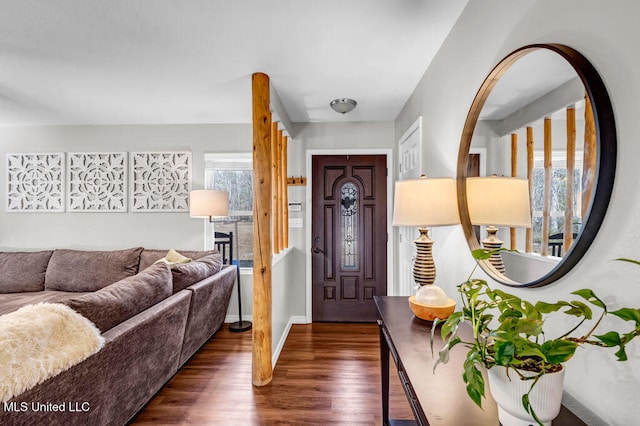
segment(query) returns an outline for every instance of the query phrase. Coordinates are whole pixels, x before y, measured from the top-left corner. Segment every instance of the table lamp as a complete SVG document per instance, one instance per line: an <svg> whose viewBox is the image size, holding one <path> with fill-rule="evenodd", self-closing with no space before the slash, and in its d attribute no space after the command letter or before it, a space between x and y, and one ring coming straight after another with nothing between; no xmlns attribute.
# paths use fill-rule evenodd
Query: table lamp
<svg viewBox="0 0 640 426"><path fill-rule="evenodd" d="M454 178L427 178L424 174L418 179L397 181L395 187L393 226L418 226L420 235L416 241L417 253L414 263L413 274L415 282L421 286L433 284L435 280L436 270L432 255L433 240L429 238L427 227L454 225L460 223L456 199L456 191Z"/></svg>
<svg viewBox="0 0 640 426"><path fill-rule="evenodd" d="M466 192L469 215L471 223L475 225L486 225L487 236L482 242L483 247L487 249L500 249L503 243L497 236L498 227L531 227L530 197L528 184L528 180L509 177L499 177L494 175L489 177L474 177L466 179ZM500 251L491 255L489 261L498 272L505 273L505 268Z"/></svg>

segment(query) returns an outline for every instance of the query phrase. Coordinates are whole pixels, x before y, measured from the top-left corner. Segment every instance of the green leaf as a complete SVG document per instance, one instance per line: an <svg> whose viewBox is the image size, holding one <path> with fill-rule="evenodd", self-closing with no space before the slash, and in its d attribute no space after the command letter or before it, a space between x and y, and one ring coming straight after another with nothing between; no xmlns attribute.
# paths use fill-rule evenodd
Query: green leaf
<svg viewBox="0 0 640 426"><path fill-rule="evenodd" d="M467 384L466 389L469 396L480 408L482 408L481 401L485 394L485 384L484 379L479 369L477 368L476 363L480 362L477 352L471 351L468 355L464 363L463 381Z"/></svg>
<svg viewBox="0 0 640 426"><path fill-rule="evenodd" d="M550 364L560 364L569 360L573 355L578 346L577 342L566 340L551 340L544 343L541 347L542 352L545 354L545 357Z"/></svg>
<svg viewBox="0 0 640 426"><path fill-rule="evenodd" d="M513 360L515 353L515 346L513 342L509 341L496 341L494 346L495 350L494 358L496 363L499 365L507 365Z"/></svg>
<svg viewBox="0 0 640 426"><path fill-rule="evenodd" d="M626 258L618 258L614 260L621 261L632 263L635 264L640 265L640 261Z"/></svg>
<svg viewBox="0 0 640 426"><path fill-rule="evenodd" d="M552 304L540 301L538 302L537 302L535 306L537 310L541 313L546 314L558 311L559 310L564 307L571 306L568 302L561 301Z"/></svg>
<svg viewBox="0 0 640 426"><path fill-rule="evenodd" d="M579 301L571 301L571 308L563 312L568 315L572 315L578 317L583 317L588 320L592 320L592 310L585 304Z"/></svg>
<svg viewBox="0 0 640 426"><path fill-rule="evenodd" d="M610 314L614 315L626 321L635 321L636 326L640 326L640 309L623 308L616 311L610 312Z"/></svg>
<svg viewBox="0 0 640 426"><path fill-rule="evenodd" d="M595 335L594 337L599 340L607 347L612 347L620 345L622 341L621 337L618 332L613 331L608 332L602 335Z"/></svg>
<svg viewBox="0 0 640 426"><path fill-rule="evenodd" d="M523 406L528 413L532 416L537 423L538 425L543 426L543 424L539 418L538 417L530 403L529 398L529 394L527 393L522 396L522 402Z"/></svg>
<svg viewBox="0 0 640 426"><path fill-rule="evenodd" d="M571 293L580 296L592 304L606 310L606 304L598 297L595 294L592 290L588 289L580 289Z"/></svg>
<svg viewBox="0 0 640 426"><path fill-rule="evenodd" d="M621 343L620 348L615 354L619 362L620 361L627 361L628 359L625 348L624 344L622 344Z"/></svg>
<svg viewBox="0 0 640 426"><path fill-rule="evenodd" d="M472 255L474 259L479 260L486 260L490 258L492 254L492 250L485 249L483 248L479 248L481 249L476 249L472 251Z"/></svg>
<svg viewBox="0 0 640 426"><path fill-rule="evenodd" d="M525 346L517 348L517 352L519 356L523 358L526 357L540 357L547 362L546 355L542 351L539 344L533 342L527 341L529 343Z"/></svg>
<svg viewBox="0 0 640 426"><path fill-rule="evenodd" d="M539 336L543 331L543 320L538 320L522 319L518 321L516 329L516 333L520 334L524 334L528 336Z"/></svg>
<svg viewBox="0 0 640 426"><path fill-rule="evenodd" d="M441 336L443 340L446 340L449 335L457 331L459 324L464 321L463 312L458 311L451 314L441 328Z"/></svg>

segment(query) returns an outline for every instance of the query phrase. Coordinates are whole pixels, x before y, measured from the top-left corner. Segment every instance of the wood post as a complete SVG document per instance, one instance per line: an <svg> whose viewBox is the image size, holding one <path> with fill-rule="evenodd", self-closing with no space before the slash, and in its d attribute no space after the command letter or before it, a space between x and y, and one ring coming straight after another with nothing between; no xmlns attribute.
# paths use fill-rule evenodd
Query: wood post
<svg viewBox="0 0 640 426"><path fill-rule="evenodd" d="M566 181L566 192L564 222L564 228L563 255L567 253L573 243L573 209L574 187L575 163L576 135L576 126L575 105L567 107L566 114L566 128L567 136L566 159L566 168L567 172Z"/></svg>
<svg viewBox="0 0 640 426"><path fill-rule="evenodd" d="M584 146L583 168L582 181L582 206L581 217L583 221L587 217L590 205L593 187L595 182L595 178L597 159L596 133L593 112L589 97L585 97L585 115Z"/></svg>
<svg viewBox="0 0 640 426"><path fill-rule="evenodd" d="M517 177L518 172L517 168L518 154L518 137L517 133L511 133L511 177ZM510 250L517 250L517 243L516 228L511 226L510 231Z"/></svg>
<svg viewBox="0 0 640 426"><path fill-rule="evenodd" d="M254 253L253 282L253 317L252 338L253 342L252 357L252 383L257 386L262 386L271 382L272 378L272 268L271 217L271 175L272 171L269 78L265 73L253 73L252 78L253 154L254 224L254 238L253 249Z"/></svg>
<svg viewBox="0 0 640 426"><path fill-rule="evenodd" d="M552 122L550 117L545 117L544 120L544 194L543 217L542 233L541 252L542 256L548 256L548 248L550 224L551 193L552 173Z"/></svg>
<svg viewBox="0 0 640 426"><path fill-rule="evenodd" d="M534 159L534 142L533 127L526 127L527 141L527 175L529 190L531 213L530 213L532 217L533 203L533 181ZM530 253L533 251L533 236L532 227L526 229L526 233L525 252Z"/></svg>

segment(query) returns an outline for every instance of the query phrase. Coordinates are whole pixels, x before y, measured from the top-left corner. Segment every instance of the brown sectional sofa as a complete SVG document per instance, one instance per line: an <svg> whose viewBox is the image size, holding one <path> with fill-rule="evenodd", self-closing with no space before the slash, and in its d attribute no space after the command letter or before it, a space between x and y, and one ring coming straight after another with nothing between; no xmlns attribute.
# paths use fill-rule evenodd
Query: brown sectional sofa
<svg viewBox="0 0 640 426"><path fill-rule="evenodd" d="M168 251L134 248L108 252L63 250L31 252L0 252L0 315L14 311L27 304L42 302L64 303L93 322L105 337L105 345L100 351L78 364L18 395L0 406L0 425L125 425L177 371L223 324L236 276L235 268L222 266L221 256L216 252L180 252L195 261L170 266L163 262L153 263L165 255Z"/></svg>

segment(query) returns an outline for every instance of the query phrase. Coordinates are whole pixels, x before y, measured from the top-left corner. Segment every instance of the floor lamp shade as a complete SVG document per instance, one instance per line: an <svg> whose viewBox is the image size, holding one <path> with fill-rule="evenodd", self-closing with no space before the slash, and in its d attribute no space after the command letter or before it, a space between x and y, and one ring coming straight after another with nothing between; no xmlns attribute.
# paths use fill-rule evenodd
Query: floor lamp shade
<svg viewBox="0 0 640 426"><path fill-rule="evenodd" d="M397 181L395 188L393 226L418 226L420 235L415 242L417 249L413 271L414 281L421 286L433 284L435 280L436 270L432 255L433 240L429 239L427 227L454 225L459 223L459 217L456 198L456 191L454 179L450 178L439 178L429 179L422 177L418 179Z"/></svg>
<svg viewBox="0 0 640 426"><path fill-rule="evenodd" d="M509 177L502 177L493 176L489 177L479 177L467 178L466 184L468 209L471 223L475 225L487 225L487 236L482 242L484 249L500 249L503 243L497 236L498 226L515 227L531 227L531 212L528 180ZM505 267L500 252L491 253L489 261L498 272L505 273Z"/></svg>
<svg viewBox="0 0 640 426"><path fill-rule="evenodd" d="M190 192L190 199L189 203L190 209L190 216L196 218L207 218L211 219L217 217L225 217L229 215L229 194L227 191L215 190L194 190Z"/></svg>

